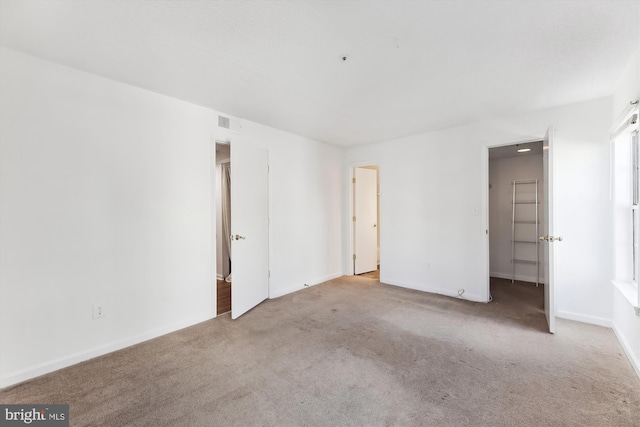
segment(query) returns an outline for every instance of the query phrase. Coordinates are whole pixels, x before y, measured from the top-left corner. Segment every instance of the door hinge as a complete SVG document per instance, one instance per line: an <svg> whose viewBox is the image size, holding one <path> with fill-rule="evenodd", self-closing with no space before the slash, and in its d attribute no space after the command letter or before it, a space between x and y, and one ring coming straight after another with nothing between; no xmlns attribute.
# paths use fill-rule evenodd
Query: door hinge
<svg viewBox="0 0 640 427"><path fill-rule="evenodd" d="M270 270L268 270L268 278L270 278Z"/></svg>
<svg viewBox="0 0 640 427"><path fill-rule="evenodd" d="M353 260L356 260L356 254L353 254Z"/></svg>
<svg viewBox="0 0 640 427"><path fill-rule="evenodd" d="M267 172L270 173L270 165L268 165L267 168Z"/></svg>
<svg viewBox="0 0 640 427"><path fill-rule="evenodd" d="M354 178L356 177L352 178L352 183L355 184L356 182L356 178Z"/></svg>
<svg viewBox="0 0 640 427"><path fill-rule="evenodd" d="M356 220L356 216L353 216L352 219L353 222L357 221Z"/></svg>

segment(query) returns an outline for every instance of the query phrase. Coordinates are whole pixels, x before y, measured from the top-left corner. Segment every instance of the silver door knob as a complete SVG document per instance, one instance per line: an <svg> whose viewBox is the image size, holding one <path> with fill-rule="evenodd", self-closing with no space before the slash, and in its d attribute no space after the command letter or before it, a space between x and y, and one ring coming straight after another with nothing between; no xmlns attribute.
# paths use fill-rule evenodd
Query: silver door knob
<svg viewBox="0 0 640 427"><path fill-rule="evenodd" d="M539 239L541 241L548 241L548 236L540 236Z"/></svg>
<svg viewBox="0 0 640 427"><path fill-rule="evenodd" d="M244 236L242 236L238 234L237 233L234 237L233 234L231 237L232 241L235 237L235 240L244 240L247 238Z"/></svg>

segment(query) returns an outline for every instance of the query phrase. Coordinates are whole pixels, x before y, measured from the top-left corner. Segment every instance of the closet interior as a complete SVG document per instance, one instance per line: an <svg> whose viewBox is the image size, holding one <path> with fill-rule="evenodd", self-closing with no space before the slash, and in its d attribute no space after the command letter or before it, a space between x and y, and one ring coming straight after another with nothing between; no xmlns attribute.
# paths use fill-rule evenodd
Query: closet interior
<svg viewBox="0 0 640 427"><path fill-rule="evenodd" d="M218 315L231 311L232 266L231 245L231 170L230 144L226 143L216 143L216 250L217 258L216 262L217 294L217 313Z"/></svg>

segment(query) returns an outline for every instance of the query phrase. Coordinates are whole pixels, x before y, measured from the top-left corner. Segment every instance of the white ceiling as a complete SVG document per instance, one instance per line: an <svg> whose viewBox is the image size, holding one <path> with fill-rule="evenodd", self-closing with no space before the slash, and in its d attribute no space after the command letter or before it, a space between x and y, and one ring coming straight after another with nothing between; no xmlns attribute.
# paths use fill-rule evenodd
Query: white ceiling
<svg viewBox="0 0 640 427"><path fill-rule="evenodd" d="M222 112L337 145L348 146L385 140L465 123L498 114L550 107L608 95L638 46L639 1L214 1L94 1L48 1L0 0L0 45L218 110ZM346 53L348 61L339 60Z"/></svg>

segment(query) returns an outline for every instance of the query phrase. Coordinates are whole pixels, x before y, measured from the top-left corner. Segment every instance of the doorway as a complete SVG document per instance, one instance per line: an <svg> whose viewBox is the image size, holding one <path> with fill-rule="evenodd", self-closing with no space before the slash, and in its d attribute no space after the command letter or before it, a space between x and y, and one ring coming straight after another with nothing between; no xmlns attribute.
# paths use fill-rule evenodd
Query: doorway
<svg viewBox="0 0 640 427"><path fill-rule="evenodd" d="M216 311L217 315L223 314L231 311L232 264L231 253L231 152L229 143L224 143L216 142L216 163L215 167L216 199L215 207L216 211L216 252L217 256L216 263Z"/></svg>
<svg viewBox="0 0 640 427"><path fill-rule="evenodd" d="M488 203L489 291L490 299L500 299L509 287L518 287L518 292L509 294L527 300L517 302L531 304L542 313L546 307L545 294L545 272L548 268L544 251L544 242L540 240L543 230L546 209L545 202L545 188L546 180L543 155L544 141L533 141L503 146L488 148Z"/></svg>
<svg viewBox="0 0 640 427"><path fill-rule="evenodd" d="M352 211L352 221L353 275L362 275L379 280L380 276L380 177L378 165L367 165L352 168L352 196L353 200Z"/></svg>
<svg viewBox="0 0 640 427"><path fill-rule="evenodd" d="M492 293L492 281L501 281L502 286L507 282L513 286L518 279L525 283L531 283L531 276L539 284L533 283L538 294L542 294L542 304L537 304L543 313L550 333L555 333L554 247L553 242L562 241L562 237L554 236L553 192L554 150L554 128L550 126L542 139L501 146L485 145L482 159L484 172L483 177L482 194L487 207L486 228L487 302L496 298ZM527 218L518 215L518 207L523 205L532 205L535 216ZM513 264L527 264L531 270L528 276ZM523 159L530 163L529 168L515 161L499 160L503 158ZM518 229L516 224L534 226L534 232ZM529 186L528 192L519 192L515 187L522 185ZM528 252L522 246L529 246L528 253L536 257L537 261L523 256ZM511 163L505 167L498 163ZM510 274L504 266L510 267ZM509 224L505 232L505 223Z"/></svg>
<svg viewBox="0 0 640 427"><path fill-rule="evenodd" d="M540 284L542 280L542 246L538 238L541 234L540 230L543 207L543 172L542 141L536 141L493 148L489 148L489 236L490 276L517 282Z"/></svg>

